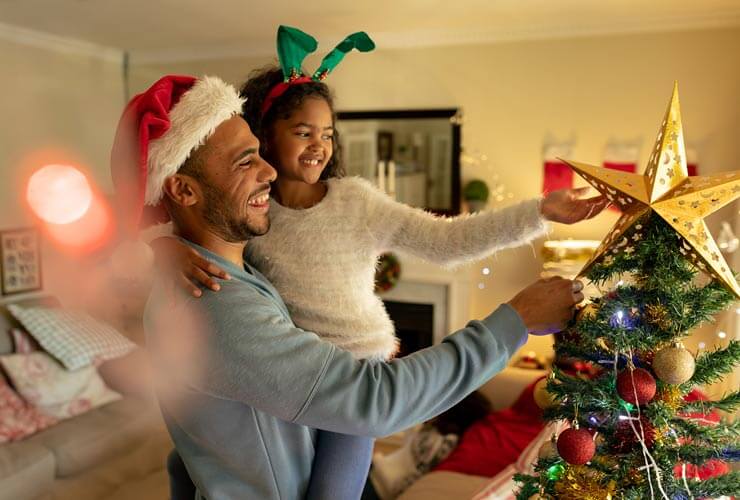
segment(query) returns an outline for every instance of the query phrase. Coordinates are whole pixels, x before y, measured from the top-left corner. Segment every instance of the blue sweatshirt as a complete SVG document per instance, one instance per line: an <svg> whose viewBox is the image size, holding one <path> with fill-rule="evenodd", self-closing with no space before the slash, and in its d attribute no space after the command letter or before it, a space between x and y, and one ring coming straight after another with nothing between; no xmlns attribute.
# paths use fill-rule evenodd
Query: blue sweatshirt
<svg viewBox="0 0 740 500"><path fill-rule="evenodd" d="M399 431L444 412L497 373L527 338L526 328L518 314L506 304L481 321L471 321L465 328L445 338L443 343L390 362L357 360L347 352L294 325L278 292L258 271L246 264L243 269L195 244L184 241L231 274L232 280L221 280L219 293L204 289L201 299L175 294L156 283L149 298L143 320L155 370L160 406L171 436L200 494L210 500L263 499L302 499L311 474L316 429L367 436L383 436Z"/></svg>

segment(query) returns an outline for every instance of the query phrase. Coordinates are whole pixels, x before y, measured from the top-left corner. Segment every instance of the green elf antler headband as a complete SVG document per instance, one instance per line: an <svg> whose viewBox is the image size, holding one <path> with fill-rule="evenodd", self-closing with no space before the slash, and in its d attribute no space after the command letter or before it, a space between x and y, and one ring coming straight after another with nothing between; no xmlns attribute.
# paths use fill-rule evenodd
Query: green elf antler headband
<svg viewBox="0 0 740 500"><path fill-rule="evenodd" d="M371 38L364 32L354 33L348 36L330 52L323 59L319 67L310 78L303 74L302 66L304 59L318 47L317 41L311 36L298 29L282 25L278 28L277 37L277 49L279 62L283 72L284 80L273 87L266 97L261 110L262 117L266 114L276 99L282 95L290 86L307 83L314 81L323 81L330 72L341 62L345 55L354 49L364 52L372 51L376 46Z"/></svg>

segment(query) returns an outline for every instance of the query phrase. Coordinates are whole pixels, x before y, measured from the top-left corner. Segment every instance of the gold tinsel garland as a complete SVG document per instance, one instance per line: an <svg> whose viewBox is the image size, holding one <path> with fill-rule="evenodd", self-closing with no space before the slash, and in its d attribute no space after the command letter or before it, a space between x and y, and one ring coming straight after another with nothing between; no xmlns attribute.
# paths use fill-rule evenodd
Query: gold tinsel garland
<svg viewBox="0 0 740 500"><path fill-rule="evenodd" d="M655 399L664 403L671 411L675 412L681 404L683 400L683 395L680 386L674 385L664 384L658 391Z"/></svg>
<svg viewBox="0 0 740 500"><path fill-rule="evenodd" d="M613 500L616 490L616 483L612 480L606 480L606 475L598 471L593 470L583 466L570 466L566 470L564 475L555 483L554 488L557 500Z"/></svg>
<svg viewBox="0 0 740 500"><path fill-rule="evenodd" d="M656 326L664 330L666 330L670 328L672 324L668 309L661 304L647 304L644 309L644 317L646 322Z"/></svg>

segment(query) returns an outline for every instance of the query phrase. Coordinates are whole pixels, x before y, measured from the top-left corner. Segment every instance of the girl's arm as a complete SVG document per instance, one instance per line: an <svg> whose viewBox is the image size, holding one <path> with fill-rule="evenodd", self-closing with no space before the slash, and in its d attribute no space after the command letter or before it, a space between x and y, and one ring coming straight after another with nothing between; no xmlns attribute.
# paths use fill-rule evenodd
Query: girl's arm
<svg viewBox="0 0 740 500"><path fill-rule="evenodd" d="M153 240L150 244L154 251L155 261L159 269L164 269L170 286L174 288L181 288L195 297L199 297L203 294L201 288L206 287L217 292L221 287L214 278L230 279L229 275L220 267L205 258L193 248L183 243L174 236L164 236Z"/></svg>
<svg viewBox="0 0 740 500"><path fill-rule="evenodd" d="M595 216L609 203L600 197L583 200L579 199L584 190L566 190L552 193L545 198L526 201L504 209L448 218L439 217L419 209L397 202L364 181L357 179L358 195L365 199L368 229L375 238L379 251L396 250L403 251L434 263L452 266L483 258L501 249L515 247L529 242L546 233L546 220L571 223Z"/></svg>

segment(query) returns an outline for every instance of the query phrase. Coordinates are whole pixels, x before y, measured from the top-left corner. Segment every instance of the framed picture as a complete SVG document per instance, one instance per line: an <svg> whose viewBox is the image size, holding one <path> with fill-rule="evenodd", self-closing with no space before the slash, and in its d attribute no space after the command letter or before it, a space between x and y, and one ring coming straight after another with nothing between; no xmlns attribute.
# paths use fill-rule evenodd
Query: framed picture
<svg viewBox="0 0 740 500"><path fill-rule="evenodd" d="M40 245L38 231L34 228L17 229L0 231L0 271L2 283L2 294L7 295L40 290L42 286Z"/></svg>
<svg viewBox="0 0 740 500"><path fill-rule="evenodd" d="M379 131L377 134L377 157L379 161L389 161L393 159L393 133L388 131Z"/></svg>

